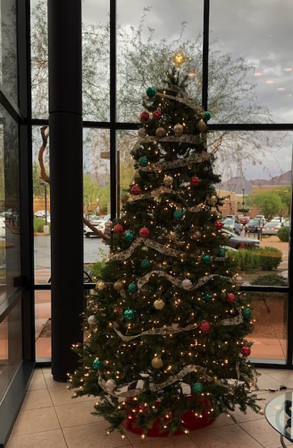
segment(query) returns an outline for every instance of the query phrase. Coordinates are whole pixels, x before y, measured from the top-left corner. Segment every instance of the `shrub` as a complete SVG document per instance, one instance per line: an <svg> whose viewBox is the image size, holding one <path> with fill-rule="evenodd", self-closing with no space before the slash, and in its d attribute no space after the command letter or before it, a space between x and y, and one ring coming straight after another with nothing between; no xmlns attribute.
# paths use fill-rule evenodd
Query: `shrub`
<svg viewBox="0 0 293 448"><path fill-rule="evenodd" d="M34 221L34 232L37 233L41 233L43 232L43 228L45 224L45 220L42 218L35 218ZM48 223L49 227L50 230L50 223Z"/></svg>
<svg viewBox="0 0 293 448"><path fill-rule="evenodd" d="M258 250L241 249L237 251L227 251L227 254L232 264L238 268L243 271L247 271L252 270L259 268L259 259L257 251Z"/></svg>
<svg viewBox="0 0 293 448"><path fill-rule="evenodd" d="M289 226L283 226L277 231L277 235L279 239L283 242L289 242Z"/></svg>
<svg viewBox="0 0 293 448"><path fill-rule="evenodd" d="M101 273L103 268L105 265L105 260L94 263L90 267L91 273L93 281L95 281L100 278L102 278L102 277Z"/></svg>
<svg viewBox="0 0 293 448"><path fill-rule="evenodd" d="M288 284L287 280L283 277L277 274L269 274L267 275L263 275L256 278L250 281L251 286L252 285L258 285L277 286L288 286Z"/></svg>
<svg viewBox="0 0 293 448"><path fill-rule="evenodd" d="M273 247L272 247L267 246L260 248L255 251L258 255L259 259L259 267L264 270L272 270L277 268L281 262L282 260L282 253L280 250Z"/></svg>

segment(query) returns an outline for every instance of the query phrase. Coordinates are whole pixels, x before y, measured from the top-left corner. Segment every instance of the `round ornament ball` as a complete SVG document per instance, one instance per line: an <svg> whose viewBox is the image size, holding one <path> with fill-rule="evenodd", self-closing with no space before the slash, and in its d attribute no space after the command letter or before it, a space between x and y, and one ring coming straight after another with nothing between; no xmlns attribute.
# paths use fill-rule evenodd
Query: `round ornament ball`
<svg viewBox="0 0 293 448"><path fill-rule="evenodd" d="M165 128L160 126L160 128L159 126L156 130L156 135L158 138L162 138L165 137L166 133L166 129Z"/></svg>
<svg viewBox="0 0 293 448"><path fill-rule="evenodd" d="M90 315L87 320L90 326L91 325L95 325L97 322L97 320L95 316L94 315Z"/></svg>
<svg viewBox="0 0 293 448"><path fill-rule="evenodd" d="M157 299L156 301L155 299L154 305L153 303L155 309L158 310L162 310L165 306L165 302L161 299Z"/></svg>
<svg viewBox="0 0 293 448"><path fill-rule="evenodd" d="M125 237L128 242L132 242L135 238L135 235L131 232L130 231L126 233Z"/></svg>
<svg viewBox="0 0 293 448"><path fill-rule="evenodd" d="M116 224L113 229L113 232L116 234L122 234L124 231L124 229L122 225L120 224Z"/></svg>
<svg viewBox="0 0 293 448"><path fill-rule="evenodd" d="M152 86L151 86L147 88L146 91L147 96L151 98L151 97L155 96L156 92L156 89Z"/></svg>
<svg viewBox="0 0 293 448"><path fill-rule="evenodd" d="M198 394L202 393L203 389L203 385L200 383L196 383L192 385L192 391L197 394Z"/></svg>
<svg viewBox="0 0 293 448"><path fill-rule="evenodd" d="M139 195L141 194L141 190L139 186L136 184L132 186L130 192L131 194L135 195Z"/></svg>
<svg viewBox="0 0 293 448"><path fill-rule="evenodd" d="M121 202L124 204L128 202L129 198L129 195L127 194L125 195L121 198Z"/></svg>
<svg viewBox="0 0 293 448"><path fill-rule="evenodd" d="M210 295L212 294L205 292L207 293L204 293L202 297L205 302L209 302L212 296Z"/></svg>
<svg viewBox="0 0 293 448"><path fill-rule="evenodd" d="M196 231L192 234L191 238L194 239L199 239L201 236L201 232L200 231Z"/></svg>
<svg viewBox="0 0 293 448"><path fill-rule="evenodd" d="M196 125L196 127L197 131L201 133L206 131L207 127L204 121L201 119Z"/></svg>
<svg viewBox="0 0 293 448"><path fill-rule="evenodd" d="M238 274L235 274L233 277L233 279L234 283L238 285L242 285L244 281L242 277Z"/></svg>
<svg viewBox="0 0 293 448"><path fill-rule="evenodd" d="M174 132L175 136L181 136L183 133L184 129L183 125L179 124L176 124L174 127Z"/></svg>
<svg viewBox="0 0 293 448"><path fill-rule="evenodd" d="M134 283L130 283L128 287L128 291L131 293L135 293L137 290L137 285Z"/></svg>
<svg viewBox="0 0 293 448"><path fill-rule="evenodd" d="M242 310L242 314L244 318L250 318L251 314L251 310L248 308L246 308Z"/></svg>
<svg viewBox="0 0 293 448"><path fill-rule="evenodd" d="M199 327L201 332L206 333L208 333L210 329L210 323L206 321L203 321L201 322Z"/></svg>
<svg viewBox="0 0 293 448"><path fill-rule="evenodd" d="M111 392L116 388L116 384L115 380L111 379L110 379L106 381L105 386L108 391Z"/></svg>
<svg viewBox="0 0 293 448"><path fill-rule="evenodd" d="M153 119L158 120L162 117L162 114L160 110L155 110L152 114Z"/></svg>
<svg viewBox="0 0 293 448"><path fill-rule="evenodd" d="M193 176L190 180L190 185L195 187L199 185L200 181L200 180L197 176Z"/></svg>
<svg viewBox="0 0 293 448"><path fill-rule="evenodd" d="M201 261L203 264L209 264L211 262L211 258L210 255L206 254L204 254L203 256L202 254Z"/></svg>
<svg viewBox="0 0 293 448"><path fill-rule="evenodd" d="M251 351L249 347L245 346L244 345L241 349L241 351L244 357L248 357L251 353Z"/></svg>
<svg viewBox="0 0 293 448"><path fill-rule="evenodd" d="M139 158L138 162L140 166L145 167L148 165L148 160L146 156L143 156Z"/></svg>
<svg viewBox="0 0 293 448"><path fill-rule="evenodd" d="M147 259L143 259L141 262L141 267L144 269L148 269L151 265L150 261Z"/></svg>
<svg viewBox="0 0 293 448"><path fill-rule="evenodd" d="M143 238L148 238L150 234L150 232L148 228L146 227L144 227L139 230L139 235Z"/></svg>
<svg viewBox="0 0 293 448"><path fill-rule="evenodd" d="M162 367L163 366L163 362L161 358L159 356L152 358L151 364L153 368L158 369Z"/></svg>
<svg viewBox="0 0 293 448"><path fill-rule="evenodd" d="M181 220L184 214L182 210L175 210L173 214L174 219L179 220Z"/></svg>
<svg viewBox="0 0 293 448"><path fill-rule="evenodd" d="M106 290L106 285L103 281L99 280L101 281L98 281L96 285L96 289L98 289L100 291L104 290L105 288Z"/></svg>
<svg viewBox="0 0 293 448"><path fill-rule="evenodd" d="M103 366L103 361L99 360L100 359L95 359L93 362L93 368L97 370L101 369Z"/></svg>
<svg viewBox="0 0 293 448"><path fill-rule="evenodd" d="M221 258L225 257L225 250L221 248L220 248L217 254L218 255L216 256Z"/></svg>
<svg viewBox="0 0 293 448"><path fill-rule="evenodd" d="M173 181L173 177L171 176L169 176L165 175L163 181L164 184L169 187L172 186Z"/></svg>
<svg viewBox="0 0 293 448"><path fill-rule="evenodd" d="M140 138L144 138L147 134L146 129L144 128L140 128L138 131L138 135Z"/></svg>
<svg viewBox="0 0 293 448"><path fill-rule="evenodd" d="M124 285L122 281L116 281L113 286L116 291L121 291L124 287Z"/></svg>
<svg viewBox="0 0 293 448"><path fill-rule="evenodd" d="M210 112L208 111L207 110L204 114L204 121L206 122L210 120L211 116Z"/></svg>
<svg viewBox="0 0 293 448"><path fill-rule="evenodd" d="M223 226L223 224L220 220L216 220L214 224L217 230L221 230Z"/></svg>
<svg viewBox="0 0 293 448"><path fill-rule="evenodd" d="M218 201L217 196L213 195L212 195L209 200L210 205L214 205L213 206L217 204Z"/></svg>
<svg viewBox="0 0 293 448"><path fill-rule="evenodd" d="M145 111L141 113L140 118L141 121L146 122L149 120L149 113Z"/></svg>
<svg viewBox="0 0 293 448"><path fill-rule="evenodd" d="M130 309L128 309L124 311L124 318L127 320L131 320L135 317L133 316L135 315L134 310Z"/></svg>
<svg viewBox="0 0 293 448"><path fill-rule="evenodd" d="M182 286L183 288L188 290L189 289L192 287L192 283L190 279L184 279L182 282Z"/></svg>
<svg viewBox="0 0 293 448"><path fill-rule="evenodd" d="M234 294L232 293L228 293L226 296L226 301L231 304L233 304L234 303L236 299Z"/></svg>

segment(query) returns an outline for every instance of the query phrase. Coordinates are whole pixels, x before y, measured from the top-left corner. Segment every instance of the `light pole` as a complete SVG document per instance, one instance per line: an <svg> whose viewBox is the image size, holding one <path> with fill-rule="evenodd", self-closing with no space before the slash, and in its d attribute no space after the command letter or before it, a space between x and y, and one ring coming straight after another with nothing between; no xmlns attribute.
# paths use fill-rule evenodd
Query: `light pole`
<svg viewBox="0 0 293 448"><path fill-rule="evenodd" d="M242 209L244 215L244 212L245 208L244 210L245 204L245 188L242 188L243 198L242 205Z"/></svg>
<svg viewBox="0 0 293 448"><path fill-rule="evenodd" d="M45 226L47 226L47 187L46 183L41 183L41 185L43 185L45 189Z"/></svg>

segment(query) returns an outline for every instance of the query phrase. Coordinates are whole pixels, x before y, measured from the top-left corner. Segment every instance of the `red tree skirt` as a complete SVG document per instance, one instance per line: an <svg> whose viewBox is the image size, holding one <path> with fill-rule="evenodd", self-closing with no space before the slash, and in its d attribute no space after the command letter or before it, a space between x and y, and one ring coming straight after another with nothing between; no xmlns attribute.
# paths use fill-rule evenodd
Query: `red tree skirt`
<svg viewBox="0 0 293 448"><path fill-rule="evenodd" d="M183 421L182 426L183 427L190 431L198 430L210 425L215 421L215 417L211 416L208 414L211 404L208 399L203 399L202 402L204 406L201 413L201 417L196 417L192 411L189 411L182 416ZM162 432L162 428L159 425L161 421L159 417L154 423L152 427L147 431L146 436L151 437L168 437L170 432L166 431ZM136 434L141 435L143 430L139 427L135 427L136 418L132 413L131 418L126 419L122 424L123 428L128 431ZM174 433L175 436L184 434L184 431L179 431L179 430ZM168 422L165 418L162 420ZM159 407L159 402L157 404ZM139 410L139 406L137 409Z"/></svg>

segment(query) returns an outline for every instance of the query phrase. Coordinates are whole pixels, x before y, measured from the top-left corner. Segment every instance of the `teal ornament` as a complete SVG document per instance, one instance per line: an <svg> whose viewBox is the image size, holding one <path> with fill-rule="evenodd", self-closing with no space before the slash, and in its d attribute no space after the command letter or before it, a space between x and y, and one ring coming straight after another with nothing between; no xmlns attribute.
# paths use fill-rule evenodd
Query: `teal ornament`
<svg viewBox="0 0 293 448"><path fill-rule="evenodd" d="M132 293L135 293L137 290L137 285L134 283L130 283L128 287L128 291Z"/></svg>
<svg viewBox="0 0 293 448"><path fill-rule="evenodd" d="M192 385L192 391L197 394L198 394L202 393L203 389L203 385L200 383L196 383Z"/></svg>
<svg viewBox="0 0 293 448"><path fill-rule="evenodd" d="M148 160L146 156L143 156L139 158L138 162L140 166L145 167L148 165Z"/></svg>
<svg viewBox="0 0 293 448"><path fill-rule="evenodd" d="M153 87L151 86L146 89L146 93L148 97L152 97L155 96L156 92L156 89Z"/></svg>
<svg viewBox="0 0 293 448"><path fill-rule="evenodd" d="M206 122L210 120L211 116L210 112L206 111L204 114L204 121Z"/></svg>
<svg viewBox="0 0 293 448"><path fill-rule="evenodd" d="M132 242L135 238L135 235L131 232L130 231L126 233L125 237L128 242Z"/></svg>
<svg viewBox="0 0 293 448"><path fill-rule="evenodd" d="M93 368L97 370L102 368L103 366L103 361L99 360L100 359L95 359L93 362Z"/></svg>
<svg viewBox="0 0 293 448"><path fill-rule="evenodd" d="M105 264L102 269L105 270L106 270L108 266L109 265Z"/></svg>
<svg viewBox="0 0 293 448"><path fill-rule="evenodd" d="M248 308L246 308L242 310L242 314L244 318L249 318L251 315L251 310Z"/></svg>
<svg viewBox="0 0 293 448"><path fill-rule="evenodd" d="M141 267L144 269L146 269L150 267L151 265L150 261L147 259L145 259L141 261Z"/></svg>
<svg viewBox="0 0 293 448"><path fill-rule="evenodd" d="M217 254L217 257L225 257L225 250L221 248L221 250L220 248Z"/></svg>
<svg viewBox="0 0 293 448"><path fill-rule="evenodd" d="M134 314L135 314L133 310L129 309L128 309L124 311L124 318L127 320L132 320L134 318Z"/></svg>
<svg viewBox="0 0 293 448"><path fill-rule="evenodd" d="M179 220L181 220L184 214L182 210L175 210L173 214L174 219Z"/></svg>
<svg viewBox="0 0 293 448"><path fill-rule="evenodd" d="M202 254L201 261L201 262L205 264L209 264L211 262L211 258L210 255L206 254L204 254L203 256Z"/></svg>
<svg viewBox="0 0 293 448"><path fill-rule="evenodd" d="M209 301L211 298L212 297L210 293L204 293L202 297L205 302L209 302Z"/></svg>

